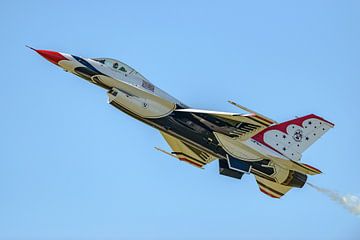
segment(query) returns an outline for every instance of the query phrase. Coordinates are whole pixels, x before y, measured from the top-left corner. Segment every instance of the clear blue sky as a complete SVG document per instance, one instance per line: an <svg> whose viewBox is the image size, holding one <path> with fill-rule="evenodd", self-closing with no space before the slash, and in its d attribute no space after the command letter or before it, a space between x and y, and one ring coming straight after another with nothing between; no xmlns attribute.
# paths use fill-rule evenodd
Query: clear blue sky
<svg viewBox="0 0 360 240"><path fill-rule="evenodd" d="M106 94L103 90L59 69L28 49L24 45L70 53L85 57L109 57L121 60L136 68L152 82L192 107L225 111L238 111L225 101L231 99L280 121L311 113L317 114L335 123L335 127L304 153L303 161L321 169L325 174L309 178L310 182L345 193L360 193L359 122L360 114L360 49L359 40L360 6L358 1L310 1L63 1L4 1L0 4L1 54L0 64L2 72L0 94L0 239L221 239L355 239L360 239L360 220L336 204L307 186L293 190L280 200L268 198L259 191L253 176L246 176L240 181L219 175L217 162L208 165L205 170L199 170L154 150L154 146L170 149L157 131L134 120L107 104Z"/></svg>

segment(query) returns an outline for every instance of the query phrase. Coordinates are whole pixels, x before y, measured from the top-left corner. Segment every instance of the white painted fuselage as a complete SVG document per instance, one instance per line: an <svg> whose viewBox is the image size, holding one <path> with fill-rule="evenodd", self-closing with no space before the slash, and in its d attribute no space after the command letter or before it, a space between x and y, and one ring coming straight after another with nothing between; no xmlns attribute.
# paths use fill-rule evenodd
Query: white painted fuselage
<svg viewBox="0 0 360 240"><path fill-rule="evenodd" d="M279 124L272 120L258 113L242 114L192 109L153 84L133 68L120 61L108 58L84 58L69 54L45 50L38 50L31 48L45 58L63 69L107 90L108 103L131 116L159 130L174 151L170 153L164 152L176 158L201 168L208 163L218 158L220 174L240 179L244 173L251 173L255 175L261 191L273 197L279 198L283 195L292 187L302 187L306 181L306 174L320 174L319 170L308 165L299 163L301 157L301 153L334 125L324 119L312 114L285 122Z"/></svg>

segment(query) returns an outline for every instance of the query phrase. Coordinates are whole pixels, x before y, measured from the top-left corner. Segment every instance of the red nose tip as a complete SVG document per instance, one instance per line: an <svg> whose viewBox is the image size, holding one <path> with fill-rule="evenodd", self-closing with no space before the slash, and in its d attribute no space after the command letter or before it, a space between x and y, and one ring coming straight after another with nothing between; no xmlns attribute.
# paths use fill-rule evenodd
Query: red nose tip
<svg viewBox="0 0 360 240"><path fill-rule="evenodd" d="M59 61L64 60L69 60L63 56L63 55L59 53L54 51L44 50L34 50L46 59L51 62L55 64L58 64Z"/></svg>

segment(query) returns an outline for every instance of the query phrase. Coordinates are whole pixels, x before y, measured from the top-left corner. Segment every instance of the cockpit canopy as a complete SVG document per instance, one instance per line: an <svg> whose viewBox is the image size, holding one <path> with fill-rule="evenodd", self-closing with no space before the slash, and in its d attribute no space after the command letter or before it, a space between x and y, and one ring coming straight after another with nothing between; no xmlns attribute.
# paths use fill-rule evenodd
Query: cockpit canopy
<svg viewBox="0 0 360 240"><path fill-rule="evenodd" d="M124 73L125 74L139 77L147 81L149 81L148 80L134 69L129 66L126 64L114 59L108 58L92 58L92 60L99 62L113 69Z"/></svg>

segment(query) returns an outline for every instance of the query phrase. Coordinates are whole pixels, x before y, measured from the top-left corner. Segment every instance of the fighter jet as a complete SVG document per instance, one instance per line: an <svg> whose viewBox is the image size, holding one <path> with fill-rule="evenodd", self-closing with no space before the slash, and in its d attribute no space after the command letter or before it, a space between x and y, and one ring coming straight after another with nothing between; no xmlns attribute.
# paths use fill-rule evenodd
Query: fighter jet
<svg viewBox="0 0 360 240"><path fill-rule="evenodd" d="M117 109L146 124L160 131L161 134L172 150L169 152L159 148L155 148L168 155L198 168L202 168L213 161L218 160L220 174L240 180L244 174L253 174L262 193L274 198L280 198L292 188L302 188L307 180L307 175L315 175L322 172L316 168L301 162L302 153L334 125L334 124L317 115L311 114L280 123L229 100L228 102L246 112L242 114L238 113L222 112L192 108L166 93L149 81L132 67L118 60L107 58L85 58L69 54L46 50L39 50L29 47L47 60L68 72L72 73L107 91L108 103Z"/></svg>

